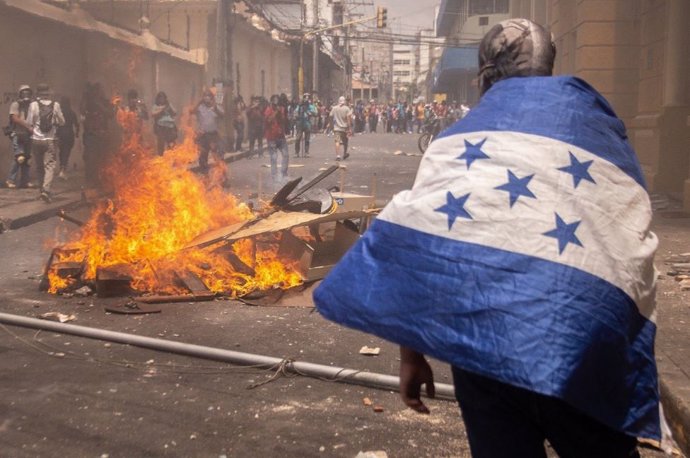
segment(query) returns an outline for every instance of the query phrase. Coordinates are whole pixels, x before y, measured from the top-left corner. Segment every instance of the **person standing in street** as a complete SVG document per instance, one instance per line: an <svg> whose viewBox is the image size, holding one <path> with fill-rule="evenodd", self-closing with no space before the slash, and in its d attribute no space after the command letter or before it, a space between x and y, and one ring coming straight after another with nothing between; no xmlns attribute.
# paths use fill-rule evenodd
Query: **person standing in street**
<svg viewBox="0 0 690 458"><path fill-rule="evenodd" d="M176 111L169 101L166 92L160 91L156 96L151 113L153 119L154 125L153 129L157 139L157 155L162 156L165 150L172 148L176 142L178 134L177 127L175 121Z"/></svg>
<svg viewBox="0 0 690 458"><path fill-rule="evenodd" d="M652 210L643 172L628 139L624 124L604 97L585 81L573 76L552 76L556 48L549 31L527 19L508 19L492 27L478 45L480 102L463 118L442 132L424 154L412 189L398 193L314 292L316 308L328 319L389 340L400 345L400 396L407 406L420 413L430 413L421 398L423 384L429 397L434 397L434 376L425 354L450 364L457 398L473 458L546 457L546 440L560 457L638 458L637 437L662 440L658 377L654 354L656 270L653 263L659 240L651 230Z"/></svg>
<svg viewBox="0 0 690 458"><path fill-rule="evenodd" d="M82 135L83 153L85 168L85 177L87 185L91 187L98 187L102 186L101 174L108 162L111 152L111 148L109 140L109 123L114 114L114 107L104 95L100 83L88 83L81 102L81 110L83 131Z"/></svg>
<svg viewBox="0 0 690 458"><path fill-rule="evenodd" d="M264 122L261 98L257 96L253 96L251 99L249 108L247 110L247 127L249 150L249 158L253 157L255 151L254 149L256 143L257 149L257 156L260 158L264 156L263 150Z"/></svg>
<svg viewBox="0 0 690 458"><path fill-rule="evenodd" d="M241 95L238 95L235 99L235 117L233 121L233 126L235 130L235 138L234 151L241 151L242 144L244 140L245 132L245 119L246 105Z"/></svg>
<svg viewBox="0 0 690 458"><path fill-rule="evenodd" d="M301 148L302 139L304 139L304 148L303 157L309 157L310 139L312 127L312 117L316 117L318 113L315 108L310 99L309 94L304 94L301 102L297 107L295 111L296 132L295 149L295 157L299 157Z"/></svg>
<svg viewBox="0 0 690 458"><path fill-rule="evenodd" d="M280 180L285 181L288 175L289 157L288 147L285 136L285 132L287 116L285 107L280 104L280 99L278 95L273 95L270 99L270 105L265 109L264 116L265 123L264 134L267 141L271 165L271 173L274 186L281 184ZM280 179L278 173L277 157L279 151L281 155L281 160Z"/></svg>
<svg viewBox="0 0 690 458"><path fill-rule="evenodd" d="M9 124L6 129L5 133L10 139L12 150L12 162L8 178L5 184L7 188L13 189L19 187L35 187L30 180L30 169L29 160L31 156L31 142L32 126L27 122L27 118L29 107L32 101L32 91L29 85L21 85L18 92L18 98L10 104L9 115Z"/></svg>
<svg viewBox="0 0 690 458"><path fill-rule="evenodd" d="M27 122L32 128L32 156L36 158L39 183L41 184L40 193L40 198L48 204L52 199L52 185L54 177L56 162L56 139L57 127L65 124L65 120L59 103L53 100L49 84L42 83L37 86L37 99L30 104L27 116Z"/></svg>
<svg viewBox="0 0 690 458"><path fill-rule="evenodd" d="M63 180L67 179L66 172L67 174L69 160L72 149L74 147L75 139L79 138L80 128L78 119L76 114L71 107L71 102L68 97L63 96L60 101L60 106L62 110L65 121L64 125L57 127L57 140L59 153L60 167L58 177Z"/></svg>
<svg viewBox="0 0 690 458"><path fill-rule="evenodd" d="M136 136L138 141L143 140L143 131L144 121L148 120L149 118L148 110L144 102L139 97L137 89L130 89L127 94L127 104L123 109L124 113L131 115L126 117L126 122L123 118L123 132L125 141L129 141Z"/></svg>
<svg viewBox="0 0 690 458"><path fill-rule="evenodd" d="M332 108L329 118L333 129L335 140L335 147L336 161L341 161L341 149L343 152L342 159L346 159L350 156L347 151L349 138L352 134L352 110L346 103L345 97L341 96L338 101L338 105Z"/></svg>
<svg viewBox="0 0 690 458"><path fill-rule="evenodd" d="M199 160L199 168L204 175L208 172L208 161L209 151L213 154L216 161L222 161L223 159L219 149L220 138L219 133L219 121L225 114L223 108L217 104L213 92L209 89L205 90L201 101L199 101L195 107L190 110L191 114L196 115L197 126L196 131L196 142L200 149Z"/></svg>

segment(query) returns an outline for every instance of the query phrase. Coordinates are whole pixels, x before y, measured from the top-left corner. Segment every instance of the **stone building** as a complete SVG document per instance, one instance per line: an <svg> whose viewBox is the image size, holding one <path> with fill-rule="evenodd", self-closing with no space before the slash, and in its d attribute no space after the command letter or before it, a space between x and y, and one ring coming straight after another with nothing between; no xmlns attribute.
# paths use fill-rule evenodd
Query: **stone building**
<svg viewBox="0 0 690 458"><path fill-rule="evenodd" d="M666 194L682 200L686 210L690 210L690 52L690 29L686 24L690 17L690 2L686 0L509 0L508 17L526 17L548 26L551 30L557 45L556 74L572 74L588 81L609 100L620 118L625 122L631 142L638 154L650 192ZM442 0L439 23L443 22L446 40L465 38L460 34L468 29L463 24L483 16L458 14L474 7L495 7L500 0Z"/></svg>

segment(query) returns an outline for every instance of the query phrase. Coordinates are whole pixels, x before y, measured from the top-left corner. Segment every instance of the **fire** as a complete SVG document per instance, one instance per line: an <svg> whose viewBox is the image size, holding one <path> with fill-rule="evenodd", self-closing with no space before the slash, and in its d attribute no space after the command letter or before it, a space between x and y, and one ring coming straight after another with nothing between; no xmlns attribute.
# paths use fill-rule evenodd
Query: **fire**
<svg viewBox="0 0 690 458"><path fill-rule="evenodd" d="M104 186L110 197L97 204L76 239L62 247L56 257L57 262L73 261L85 263L81 279L87 282L95 280L99 268L126 265L132 273L131 287L138 292L180 294L188 291L175 280L180 273L193 273L210 291L234 297L259 289L286 288L302 283L301 278L289 263L278 259L276 246L243 240L232 245L212 246L201 249L183 249L196 237L212 230L252 219L254 215L250 208L223 189L227 164L218 161L207 177L199 177L187 168L199 157L192 130L187 131L183 142L158 157L142 138L140 121L133 112L118 108L117 119L123 130L123 143L102 176ZM72 286L71 280L62 278L52 268L48 273L50 292L56 293ZM238 259L248 267L245 271L239 271L230 258Z"/></svg>
<svg viewBox="0 0 690 458"><path fill-rule="evenodd" d="M49 288L48 292L52 294L56 294L61 291L69 288L76 283L76 280L71 278L63 278L58 275L55 271L48 271L49 284Z"/></svg>

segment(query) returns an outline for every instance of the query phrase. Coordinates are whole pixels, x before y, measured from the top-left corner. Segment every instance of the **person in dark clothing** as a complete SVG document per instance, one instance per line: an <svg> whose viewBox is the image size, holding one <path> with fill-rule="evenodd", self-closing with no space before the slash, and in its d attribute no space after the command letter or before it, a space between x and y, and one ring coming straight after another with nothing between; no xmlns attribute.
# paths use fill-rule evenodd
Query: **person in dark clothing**
<svg viewBox="0 0 690 458"><path fill-rule="evenodd" d="M82 137L85 168L85 177L88 185L97 186L101 185L100 174L107 161L109 152L108 135L108 125L114 114L114 107L103 94L102 88L99 83L88 84L81 103L81 110L83 118L83 133Z"/></svg>
<svg viewBox="0 0 690 458"><path fill-rule="evenodd" d="M159 156L163 155L164 151L175 145L178 133L174 117L178 114L169 101L166 92L160 91L157 95L151 112L154 122L154 130L157 140L157 152Z"/></svg>
<svg viewBox="0 0 690 458"><path fill-rule="evenodd" d="M65 124L57 127L57 135L59 156L60 166L58 175L60 179L67 179L67 174L69 158L75 142L75 138L79 138L80 126L77 116L71 106L71 100L67 97L61 97L60 104L63 114L65 120Z"/></svg>
<svg viewBox="0 0 690 458"><path fill-rule="evenodd" d="M12 189L19 187L32 187L34 186L30 179L30 169L29 160L31 156L31 137L32 127L26 122L29 106L32 100L33 93L29 85L22 85L19 89L18 94L18 98L10 104L9 115L9 119L10 123L7 127L6 134L10 139L12 150L12 163L9 175L5 186Z"/></svg>
<svg viewBox="0 0 690 458"><path fill-rule="evenodd" d="M249 146L249 157L251 158L254 154L254 147L256 142L258 148L257 153L257 157L263 157L264 116L263 118L263 112L266 108L262 105L260 97L252 97L250 106L247 110L248 136Z"/></svg>
<svg viewBox="0 0 690 458"><path fill-rule="evenodd" d="M241 95L238 95L235 99L235 117L233 121L233 126L235 130L235 140L234 151L241 151L242 142L244 141L245 131L245 117L246 105Z"/></svg>

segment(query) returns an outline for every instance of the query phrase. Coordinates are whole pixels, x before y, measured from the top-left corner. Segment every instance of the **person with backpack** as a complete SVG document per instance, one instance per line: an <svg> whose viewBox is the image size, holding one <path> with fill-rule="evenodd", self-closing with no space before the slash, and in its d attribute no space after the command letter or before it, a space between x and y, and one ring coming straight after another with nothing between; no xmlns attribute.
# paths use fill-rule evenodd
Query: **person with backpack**
<svg viewBox="0 0 690 458"><path fill-rule="evenodd" d="M36 158L39 183L41 183L40 198L49 204L52 200L51 191L56 163L56 138L57 126L65 125L65 120L59 103L53 100L49 84L42 83L37 86L37 100L33 101L29 106L27 117L27 122L32 128L32 155Z"/></svg>
<svg viewBox="0 0 690 458"><path fill-rule="evenodd" d="M295 153L295 157L300 157L300 154L302 138L304 138L304 150L303 157L309 157L310 139L312 126L311 117L319 115L311 101L309 94L304 94L302 101L296 108L296 130Z"/></svg>
<svg viewBox="0 0 690 458"><path fill-rule="evenodd" d="M29 161L31 150L31 133L32 127L26 120L30 103L32 99L32 91L29 85L23 85L19 87L18 95L18 99L11 103L9 111L9 124L5 129L5 133L10 139L12 147L13 157L12 163L9 175L5 184L7 188L28 187L34 187L30 180L30 168ZM19 182L16 181L19 176Z"/></svg>

